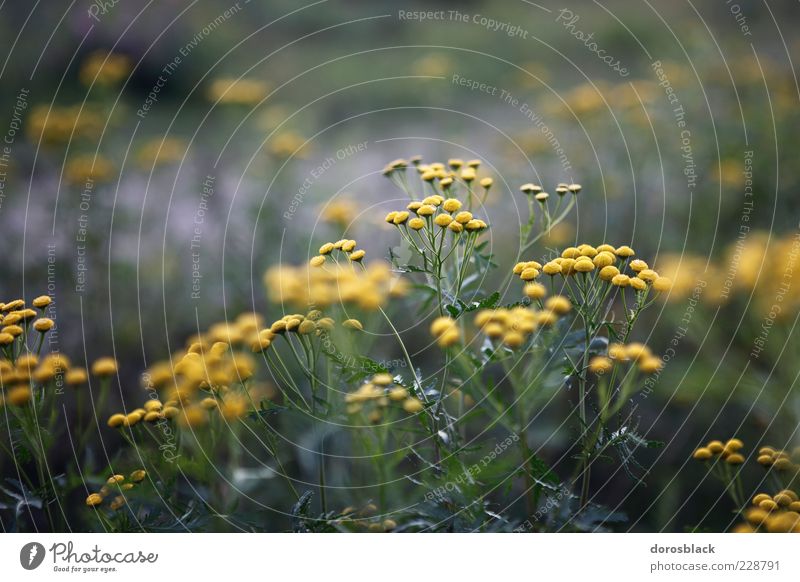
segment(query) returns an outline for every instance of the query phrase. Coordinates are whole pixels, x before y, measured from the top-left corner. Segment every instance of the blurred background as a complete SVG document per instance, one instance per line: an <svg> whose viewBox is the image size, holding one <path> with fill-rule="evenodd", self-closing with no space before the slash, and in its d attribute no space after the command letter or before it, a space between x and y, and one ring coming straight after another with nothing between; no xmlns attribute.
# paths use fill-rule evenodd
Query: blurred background
<svg viewBox="0 0 800 582"><path fill-rule="evenodd" d="M378 258L398 243L395 230L381 228L383 216L405 196L380 174L389 160L416 155L432 160L479 158L496 183L487 202L492 249L502 270L517 261L519 219L528 211L519 184L532 181L552 190L559 181L583 184L577 212L538 247L537 253L579 242L628 244L677 283L669 299L651 312L644 340L668 361L665 370L638 400L639 430L666 445L644 458L646 494L627 498L632 530L724 529L730 521L717 484L688 459L695 446L712 438L741 437L751 451L765 443L787 448L797 444L799 345L796 329L799 301L797 157L799 38L789 25L797 15L797 3L748 1L704 3L468 1L454 2L176 0L76 2L0 3L0 243L5 258L0 286L4 298L51 294L58 333L51 347L86 362L112 353L120 362L123 380L115 397L137 391L140 371L202 329L253 308L274 318L284 311L268 301L262 275L277 263L304 263L323 241L354 237ZM630 477L615 473L598 496L611 505L628 495ZM764 474L747 475L755 488Z"/></svg>

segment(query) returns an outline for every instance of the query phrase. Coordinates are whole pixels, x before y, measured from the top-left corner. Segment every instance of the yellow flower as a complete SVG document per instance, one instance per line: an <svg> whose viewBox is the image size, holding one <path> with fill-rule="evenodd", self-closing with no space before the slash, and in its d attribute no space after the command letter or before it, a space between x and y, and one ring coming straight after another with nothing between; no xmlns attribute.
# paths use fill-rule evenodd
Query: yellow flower
<svg viewBox="0 0 800 582"><path fill-rule="evenodd" d="M456 322L451 318L446 316L442 316L436 318L432 323L430 327L430 331L433 336L437 337L441 335L448 330L453 328L456 326Z"/></svg>
<svg viewBox="0 0 800 582"><path fill-rule="evenodd" d="M629 286L638 291L646 290L647 285L645 281L637 277L629 278Z"/></svg>
<svg viewBox="0 0 800 582"><path fill-rule="evenodd" d="M659 276L653 281L652 286L655 291L661 292L665 292L670 290L672 286L672 282L668 277Z"/></svg>
<svg viewBox="0 0 800 582"><path fill-rule="evenodd" d="M35 298L32 302L33 306L37 308L42 309L46 307L51 304L51 299L48 295L44 295Z"/></svg>
<svg viewBox="0 0 800 582"><path fill-rule="evenodd" d="M49 318L40 318L35 321L33 325L34 329L37 331L44 333L50 330L54 325L54 321Z"/></svg>
<svg viewBox="0 0 800 582"><path fill-rule="evenodd" d="M476 179L476 172L474 168L468 167L469 168L464 168L461 172L460 176L462 180L469 183Z"/></svg>
<svg viewBox="0 0 800 582"><path fill-rule="evenodd" d="M463 225L468 224L473 218L473 214L467 211L463 211L458 213L455 217L455 221Z"/></svg>
<svg viewBox="0 0 800 582"><path fill-rule="evenodd" d="M454 220L448 225L448 229L453 232L457 234L462 232L464 228L464 226L460 223Z"/></svg>
<svg viewBox="0 0 800 582"><path fill-rule="evenodd" d="M480 185L487 190L490 189L493 184L493 179L490 177L485 177L480 180Z"/></svg>
<svg viewBox="0 0 800 582"><path fill-rule="evenodd" d="M548 298L545 302L545 308L558 315L564 315L570 312L572 305L568 298L558 295Z"/></svg>
<svg viewBox="0 0 800 582"><path fill-rule="evenodd" d="M644 269L638 272L638 277L643 280L651 283L658 278L658 274L654 270L650 269Z"/></svg>
<svg viewBox="0 0 800 582"><path fill-rule="evenodd" d="M449 198L443 202L442 207L446 212L451 213L458 211L463 206L460 200L453 198Z"/></svg>
<svg viewBox="0 0 800 582"><path fill-rule="evenodd" d="M390 400L398 402L406 400L408 397L408 390L402 387L398 386L391 389L388 395Z"/></svg>
<svg viewBox="0 0 800 582"><path fill-rule="evenodd" d="M414 414L419 412L423 410L424 406L420 400L414 397L410 397L403 402L403 408L407 413Z"/></svg>
<svg viewBox="0 0 800 582"><path fill-rule="evenodd" d="M611 278L612 284L619 287L625 287L629 286L630 282L630 276L623 274L618 274Z"/></svg>
<svg viewBox="0 0 800 582"><path fill-rule="evenodd" d="M87 381L87 375L86 371L80 368L75 368L67 372L64 378L67 384L74 387L83 384Z"/></svg>
<svg viewBox="0 0 800 582"><path fill-rule="evenodd" d="M648 264L644 261L640 259L636 259L631 261L629 266L633 271L638 272L643 271L649 268Z"/></svg>
<svg viewBox="0 0 800 582"><path fill-rule="evenodd" d="M117 361L109 357L103 357L95 361L92 366L92 374L99 377L109 377L117 373Z"/></svg>
<svg viewBox="0 0 800 582"><path fill-rule="evenodd" d="M422 205L417 211L418 216L429 216L433 215L436 211L436 207L431 205Z"/></svg>
<svg viewBox="0 0 800 582"><path fill-rule="evenodd" d="M576 272L583 273L590 272L594 270L595 266L593 262L587 258L583 257L575 261L573 268Z"/></svg>
<svg viewBox="0 0 800 582"><path fill-rule="evenodd" d="M396 211L390 211L385 217L385 222L392 224L394 221L395 216L399 213Z"/></svg>
<svg viewBox="0 0 800 582"><path fill-rule="evenodd" d="M334 244L330 242L327 242L320 247L319 251L319 255L326 255L331 253L334 249Z"/></svg>
<svg viewBox="0 0 800 582"><path fill-rule="evenodd" d="M354 262L358 262L362 261L366 254L364 250L357 250L348 256L349 260Z"/></svg>
<svg viewBox="0 0 800 582"><path fill-rule="evenodd" d="M19 407L25 406L30 402L31 396L31 389L27 386L24 385L11 388L6 395L6 399L11 405Z"/></svg>
<svg viewBox="0 0 800 582"><path fill-rule="evenodd" d="M618 257L625 258L631 257L635 254L634 250L629 246L622 245L616 249L615 253Z"/></svg>
<svg viewBox="0 0 800 582"><path fill-rule="evenodd" d="M594 356L589 363L589 370L594 373L598 375L603 375L611 371L613 367L613 363L611 359L607 357L603 356Z"/></svg>
<svg viewBox="0 0 800 582"><path fill-rule="evenodd" d="M117 428L123 425L125 421L125 415L119 413L115 413L110 416L107 422L107 425L112 428Z"/></svg>
<svg viewBox="0 0 800 582"><path fill-rule="evenodd" d="M392 222L396 225L400 225L404 223L408 220L409 216L409 211L400 211L395 214Z"/></svg>
<svg viewBox="0 0 800 582"><path fill-rule="evenodd" d="M616 259L615 255L610 252L606 251L599 251L597 255L593 258L593 262L595 266L601 269L607 266L613 265Z"/></svg>
<svg viewBox="0 0 800 582"><path fill-rule="evenodd" d="M361 331L363 330L363 325L359 320L350 318L342 322L342 326L346 328Z"/></svg>
<svg viewBox="0 0 800 582"><path fill-rule="evenodd" d="M408 221L408 227L414 230L421 230L425 225L425 221L420 218L414 218Z"/></svg>
<svg viewBox="0 0 800 582"><path fill-rule="evenodd" d="M447 227L454 219L448 214L439 214L434 220L435 224L443 228Z"/></svg>
<svg viewBox="0 0 800 582"><path fill-rule="evenodd" d="M92 507L102 504L103 500L103 497L97 493L93 493L86 497L85 503L87 506Z"/></svg>
<svg viewBox="0 0 800 582"><path fill-rule="evenodd" d="M109 485L115 485L124 481L125 477L124 476L119 474L115 474L108 478L106 482Z"/></svg>
<svg viewBox="0 0 800 582"><path fill-rule="evenodd" d="M614 266L610 265L604 267L600 270L599 275L600 279L606 281L613 281L620 273L618 268Z"/></svg>
<svg viewBox="0 0 800 582"><path fill-rule="evenodd" d="M545 264L542 269L544 273L548 275L553 276L562 272L562 266L559 264L552 261Z"/></svg>
<svg viewBox="0 0 800 582"><path fill-rule="evenodd" d="M712 458L713 454L709 449L705 447L701 447L694 451L693 456L694 459L703 461Z"/></svg>
<svg viewBox="0 0 800 582"><path fill-rule="evenodd" d="M526 296L532 299L539 299L543 298L546 294L546 289L543 284L537 283L527 283L524 288L524 292Z"/></svg>

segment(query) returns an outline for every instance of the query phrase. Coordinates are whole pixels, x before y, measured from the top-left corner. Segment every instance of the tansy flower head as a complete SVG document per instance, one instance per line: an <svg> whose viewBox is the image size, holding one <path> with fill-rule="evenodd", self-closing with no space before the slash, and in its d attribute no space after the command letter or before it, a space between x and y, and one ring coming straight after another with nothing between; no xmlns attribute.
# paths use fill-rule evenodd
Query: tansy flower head
<svg viewBox="0 0 800 582"><path fill-rule="evenodd" d="M350 318L352 319L343 320L342 325L343 327L359 331L363 331L363 325L359 320Z"/></svg>
<svg viewBox="0 0 800 582"><path fill-rule="evenodd" d="M567 297L557 295L549 298L545 301L545 308L558 315L564 315L570 312L572 305L570 301Z"/></svg>
<svg viewBox="0 0 800 582"><path fill-rule="evenodd" d="M106 356L95 361L92 366L92 374L99 377L109 377L117 373L117 362L112 358Z"/></svg>
<svg viewBox="0 0 800 582"><path fill-rule="evenodd" d="M403 403L403 408L406 412L410 414L414 414L418 413L424 409L424 406L420 400L414 397L408 397Z"/></svg>
<svg viewBox="0 0 800 582"><path fill-rule="evenodd" d="M647 283L643 280L637 277L632 277L634 278L629 278L628 282L629 286L638 291L644 291L647 287Z"/></svg>
<svg viewBox="0 0 800 582"><path fill-rule="evenodd" d="M611 359L607 357L603 356L594 356L589 363L589 370L593 373L599 375L603 375L611 371L613 367L613 363Z"/></svg>
<svg viewBox="0 0 800 582"><path fill-rule="evenodd" d="M531 183L527 183L520 186L520 191L528 195L534 194L538 193L542 191L542 187Z"/></svg>
<svg viewBox="0 0 800 582"><path fill-rule="evenodd" d="M51 299L48 295L44 295L35 298L32 302L32 305L37 308L42 309L46 307L51 304Z"/></svg>
<svg viewBox="0 0 800 582"><path fill-rule="evenodd" d="M349 260L353 261L354 262L358 262L362 261L366 254L364 250L356 250L356 251L352 253L348 256Z"/></svg>
<svg viewBox="0 0 800 582"><path fill-rule="evenodd" d="M460 200L453 198L449 198L443 202L442 207L446 212L451 213L458 211L462 206L462 204Z"/></svg>
<svg viewBox="0 0 800 582"><path fill-rule="evenodd" d="M529 283L525 285L524 290L525 295L531 299L539 299L543 298L546 294L546 290L543 284L537 283Z"/></svg>

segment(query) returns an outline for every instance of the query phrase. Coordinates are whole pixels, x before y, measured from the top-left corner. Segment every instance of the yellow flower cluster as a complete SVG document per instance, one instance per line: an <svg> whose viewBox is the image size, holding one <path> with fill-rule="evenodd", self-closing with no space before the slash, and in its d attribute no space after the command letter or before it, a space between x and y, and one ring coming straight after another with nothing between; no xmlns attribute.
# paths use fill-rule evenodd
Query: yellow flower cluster
<svg viewBox="0 0 800 582"><path fill-rule="evenodd" d="M111 415L106 423L112 428L131 427L141 422L155 423L160 421L177 419L181 424L194 427L205 425L216 410L228 421L242 417L250 409L250 399L256 396L259 387L245 384L256 373L256 360L246 351L264 339L263 318L258 314L244 313L231 322L223 322L212 325L206 332L190 339L186 350L173 355L171 361L155 363L143 376L143 387L151 393L141 407L126 413L119 412Z"/></svg>
<svg viewBox="0 0 800 582"><path fill-rule="evenodd" d="M653 374L659 371L663 366L663 361L658 357L654 355L648 346L637 342L628 344L614 343L608 345L607 356L596 356L591 359L589 363L589 370L598 375L603 375L613 370L614 366L623 364L629 362L635 363L640 373Z"/></svg>
<svg viewBox="0 0 800 582"><path fill-rule="evenodd" d="M265 275L265 283L270 301L277 304L290 306L301 310L313 306L323 310L334 305L354 306L366 311L374 311L386 305L390 298L406 296L409 288L407 281L393 275L388 264L381 261L364 264L364 269L354 269L347 265L336 265L324 268L304 267L296 267L281 265L270 268Z"/></svg>
<svg viewBox="0 0 800 582"><path fill-rule="evenodd" d="M395 383L393 377L387 373L379 373L363 384L354 392L344 395L348 414L356 414L365 412L368 420L372 423L377 423L382 420L384 413L393 403L401 406L404 411L410 414L416 414L424 409L423 403L417 398L411 395L405 387Z"/></svg>
<svg viewBox="0 0 800 582"><path fill-rule="evenodd" d="M44 315L52 301L49 296L44 295L36 298L31 302L33 308L27 308L24 299L16 299L6 302L0 302L0 388L0 405L25 406L31 401L33 388L38 385L44 388L56 383L77 387L86 382L87 375L83 368L70 368L70 361L66 356L55 352L40 357L37 349L32 349L28 344L28 340L34 331L40 347L46 333L54 327L54 321Z"/></svg>
<svg viewBox="0 0 800 582"><path fill-rule="evenodd" d="M773 468L779 471L784 471L796 473L800 471L800 447L796 447L791 453L781 449L766 446L759 449L757 460L758 463L765 467Z"/></svg>
<svg viewBox="0 0 800 582"><path fill-rule="evenodd" d="M760 493L754 496L751 506L744 513L745 522L736 526L733 531L737 533L752 533L757 532L780 533L800 533L800 504L797 493L789 489L785 489L772 496L766 493Z"/></svg>
<svg viewBox="0 0 800 582"><path fill-rule="evenodd" d="M527 195L531 196L537 201L543 204L547 202L550 197L549 193L545 192L541 186L533 183L526 183L519 187L520 191ZM556 187L555 192L561 197L569 193L576 196L582 189L582 185L575 183L570 184L564 183L559 183Z"/></svg>
<svg viewBox="0 0 800 582"><path fill-rule="evenodd" d="M394 160L385 166L383 170L384 175L391 177L397 173L403 171L411 165L415 167L421 179L425 182L433 184L437 183L442 190L446 191L452 187L455 181L459 181L469 186L476 182L487 191L493 186L493 179L489 177L478 178L477 172L482 160L475 159L466 161L456 158L449 159L447 163L435 162L423 165L421 156L414 156L408 160L402 159Z"/></svg>
<svg viewBox="0 0 800 582"><path fill-rule="evenodd" d="M432 336L436 339L439 346L443 348L449 347L457 343L462 339L456 321L448 316L442 316L435 319L432 323L430 329Z"/></svg>
<svg viewBox="0 0 800 582"><path fill-rule="evenodd" d="M595 247L588 244L583 244L577 247L567 247L559 257L547 262L543 265L536 261L517 262L512 272L525 282L536 280L543 273L552 277L559 275L567 277L580 273L589 274L594 273L598 279L618 287L630 287L638 291L643 291L649 287L658 292L668 291L672 284L670 279L661 276L640 259L634 259L635 254L632 248L628 246L615 247L606 243ZM627 275L625 272L626 268L630 271Z"/></svg>
<svg viewBox="0 0 800 582"><path fill-rule="evenodd" d="M83 185L89 180L100 182L107 182L113 177L115 170L113 163L102 155L79 155L67 161L64 168L64 175L65 179L69 184L76 185Z"/></svg>
<svg viewBox="0 0 800 582"><path fill-rule="evenodd" d="M311 267L320 267L324 265L328 257L332 258L336 264L336 254L344 255L348 261L356 263L362 262L365 257L366 253L363 249L356 249L357 244L355 240L349 239L341 239L335 242L325 242L319 249L319 254L311 259L309 263Z"/></svg>
<svg viewBox="0 0 800 582"><path fill-rule="evenodd" d="M786 293L784 289L796 289L800 284L800 237L793 234L777 237L772 232L752 231L746 239L729 245L722 260L710 263L706 257L686 254L666 254L659 262L660 270L675 281L671 297L676 300L690 296L695 289L700 289L702 301L715 305L740 295L749 302L753 298L758 304L758 309L750 309L754 313L771 308L775 303L776 296L780 296L780 310L776 312L776 319L792 318L800 309L800 293ZM702 274L702 287L698 287L698 273Z"/></svg>
<svg viewBox="0 0 800 582"><path fill-rule="evenodd" d="M480 232L485 230L489 227L485 221L475 218L471 212L462 209L463 203L455 198L445 198L437 193L418 201L412 201L407 206L407 210L393 211L386 215L385 222L406 230L419 231L426 228L430 231L438 231L446 229L458 236L464 231L471 232Z"/></svg>
<svg viewBox="0 0 800 582"><path fill-rule="evenodd" d="M251 341L251 348L253 352L262 352L268 349L276 337L288 333L295 333L299 335L320 335L325 332L330 332L335 327L335 321L329 317L323 317L320 310L312 310L305 314L295 314L287 315L275 321L267 328L258 332L257 337ZM353 318L343 321L343 326L353 329L362 329L361 323Z"/></svg>
<svg viewBox="0 0 800 582"><path fill-rule="evenodd" d="M65 143L77 139L93 139L99 136L103 129L104 121L101 115L91 107L73 106L57 106L41 105L33 108L27 123L27 134L31 140L38 143L39 139L48 144Z"/></svg>
<svg viewBox="0 0 800 582"><path fill-rule="evenodd" d="M95 85L109 87L116 85L127 77L131 70L132 65L130 59L126 56L121 54L109 53L102 51L97 51L90 54L82 64L79 75L81 83L87 86Z"/></svg>
<svg viewBox="0 0 800 582"><path fill-rule="evenodd" d="M509 308L500 308L480 311L476 315L474 320L475 324L485 336L511 349L516 349L522 347L534 331L541 327L549 327L556 323L559 317L568 314L572 308L571 302L565 297L559 295L548 298L545 302L541 310L520 306Z"/></svg>
<svg viewBox="0 0 800 582"><path fill-rule="evenodd" d="M286 158L290 156L300 158L304 158L308 155L309 149L308 139L293 131L285 131L276 135L268 142L267 147L270 154L279 158Z"/></svg>
<svg viewBox="0 0 800 582"><path fill-rule="evenodd" d="M164 138L158 138L148 141L141 147L137 153L136 158L138 165L144 169L149 169L155 166L176 163L180 162L185 156L187 149L187 145L184 141L177 138L166 137Z"/></svg>
<svg viewBox="0 0 800 582"><path fill-rule="evenodd" d="M209 87L208 92L208 99L215 103L239 105L253 105L257 104L267 96L270 87L268 83L264 81L253 79L220 78L213 81Z"/></svg>
<svg viewBox="0 0 800 582"><path fill-rule="evenodd" d="M701 461L706 461L718 458L723 460L730 465L741 465L745 460L744 456L739 452L744 446L743 442L737 438L731 438L724 444L718 440L713 440L707 443L705 447L700 447L693 452L693 459Z"/></svg>
<svg viewBox="0 0 800 582"><path fill-rule="evenodd" d="M85 503L87 506L95 508L101 506L113 493L117 493L107 506L113 511L117 511L126 505L126 500L123 492L130 491L142 483L147 476L145 469L139 469L132 472L127 478L123 475L117 474L110 476L100 490L87 496Z"/></svg>

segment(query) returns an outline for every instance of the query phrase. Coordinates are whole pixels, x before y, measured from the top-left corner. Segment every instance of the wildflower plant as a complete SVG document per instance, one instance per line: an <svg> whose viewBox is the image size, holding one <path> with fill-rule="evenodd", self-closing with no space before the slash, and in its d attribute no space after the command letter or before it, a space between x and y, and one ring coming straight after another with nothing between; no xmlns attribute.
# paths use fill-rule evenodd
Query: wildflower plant
<svg viewBox="0 0 800 582"><path fill-rule="evenodd" d="M39 361L42 339L53 323L18 300L3 304L2 334L4 402L31 442L35 418L47 418L54 405L47 389L19 379L47 382L61 376L67 384L93 383L92 400L77 392L78 444L89 447L100 431L126 444L107 467L98 468L84 494L88 522L109 530L194 528L211 521L216 529L268 529L272 502L296 531L512 531L549 507L532 530L589 530L606 528L621 516L592 500L592 469L616 453L621 467L634 475L638 448L656 445L638 435L632 399L646 377L660 372L663 362L633 336L639 317L671 284L625 245L583 245L542 253L504 270L490 251L487 199L494 186L493 178L480 175L480 160L425 163L417 157L391 162L383 173L408 199L384 217L389 229L410 251L406 260L346 237L311 242L316 252L302 265L272 265L264 276L271 316L251 311L201 330L166 359L150 363L141 377L141 396L109 402L119 367L113 358L96 359L89 374L53 354ZM541 188L527 184L520 189L531 211L520 231L520 255L528 255L545 234L565 220L577 202L580 185L557 185L555 203ZM426 332L414 334L412 313ZM141 467L129 475L115 467ZM58 360L64 370L47 373Z"/></svg>

